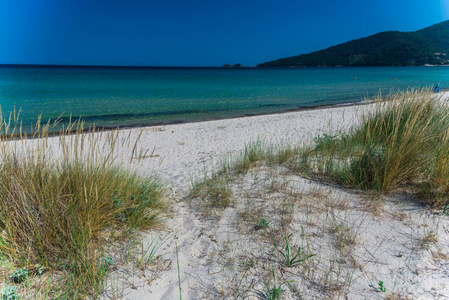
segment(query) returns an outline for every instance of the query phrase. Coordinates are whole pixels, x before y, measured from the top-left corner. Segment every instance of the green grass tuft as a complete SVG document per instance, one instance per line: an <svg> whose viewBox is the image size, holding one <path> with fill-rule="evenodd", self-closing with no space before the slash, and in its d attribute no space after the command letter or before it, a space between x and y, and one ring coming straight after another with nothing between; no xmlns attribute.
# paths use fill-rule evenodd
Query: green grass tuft
<svg viewBox="0 0 449 300"><path fill-rule="evenodd" d="M84 131L81 124L70 126L70 130L76 128L75 132L63 131L56 137L62 150L58 157L48 146L50 125L46 126L35 125L38 129L33 136L40 139L29 140L20 130L12 129L11 118L7 123L1 118L0 163L0 254L3 261L7 261L9 265L31 270L37 265L49 272L57 274L56 290L50 292L54 297L71 299L89 296L95 298L101 291L107 271L103 254L107 243L117 237L125 238L137 230L145 230L159 226L164 208L163 198L165 190L157 178L141 178L135 173L115 166L115 145L120 142L119 132L100 133L93 129ZM102 136L106 138L108 148L100 148Z"/></svg>
<svg viewBox="0 0 449 300"><path fill-rule="evenodd" d="M431 92L424 90L399 93L378 101L371 110L364 112L360 124L354 127L348 132L335 136L325 135L315 139L315 146L303 149L302 154L291 163L292 167L302 173L319 175L343 185L360 189L370 189L386 192L400 188L411 188L415 186L420 186L420 193L425 195L429 203L436 206L447 205L449 200L449 106Z"/></svg>

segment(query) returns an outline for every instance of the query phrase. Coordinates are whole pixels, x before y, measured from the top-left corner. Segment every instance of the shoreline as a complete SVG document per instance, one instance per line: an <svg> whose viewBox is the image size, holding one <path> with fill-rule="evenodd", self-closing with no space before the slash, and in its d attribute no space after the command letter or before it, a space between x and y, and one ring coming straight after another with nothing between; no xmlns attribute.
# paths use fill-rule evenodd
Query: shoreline
<svg viewBox="0 0 449 300"><path fill-rule="evenodd" d="M97 131L104 131L125 130L156 127L161 126L175 125L208 122L212 121L229 120L252 117L275 115L280 115L295 112L318 111L324 109L329 109L343 107L363 106L366 105L371 104L376 101L376 99L344 102L335 104L327 104L307 106L302 106L285 110L272 112L251 113L232 115L234 116L212 117L196 120L179 120L163 122L147 123L138 123L134 125L116 126L90 126L82 130L83 133L88 133L93 127ZM449 88L445 89L441 89L440 93L434 95L439 96L445 100L449 98ZM62 134L58 131L53 132L49 132L48 136L58 136ZM72 130L67 133L72 134L76 132L76 130ZM28 137L29 139L33 139L33 137ZM80 120L79 118L74 120Z"/></svg>
<svg viewBox="0 0 449 300"><path fill-rule="evenodd" d="M163 122L147 123L137 123L136 125L114 126L90 126L85 128L80 132L87 133L93 128L97 131L104 131L125 130L148 128L163 126L187 124L208 122L213 121L229 120L262 116L280 115L297 112L317 111L325 109L329 109L343 107L363 106L370 104L376 100L364 100L360 101L356 101L344 102L336 104L328 104L308 106L302 106L298 108L293 108L285 110L272 112L252 113L241 114L221 117L212 117L196 120L179 120ZM62 132L58 131L48 133L49 136L60 136ZM76 132L76 130L72 130L65 134L72 134ZM32 137L27 137L30 139L35 139ZM78 117L77 121L80 120Z"/></svg>
<svg viewBox="0 0 449 300"><path fill-rule="evenodd" d="M122 130L137 128L141 128L172 125L207 122L211 121L228 120L251 117L270 115L280 115L293 112L312 111L316 111L324 109L329 109L342 107L361 106L372 104L377 99L364 99L366 100L343 102L335 104L327 104L307 106L301 106L297 108L293 108L285 110L273 112L252 113L248 113L240 115L231 116L223 117L212 117L199 120L195 120L189 121L179 120L171 122L162 122L149 124L147 123L143 123L135 125L130 126L116 127L109 126L97 127L95 128L101 128L105 130L114 130L118 128ZM440 95L440 97L445 99L449 98L449 88L440 89L440 93L435 93L436 96ZM384 96L389 98L389 95Z"/></svg>
<svg viewBox="0 0 449 300"><path fill-rule="evenodd" d="M310 111L340 107L357 106L370 104L370 102L358 101L352 102L347 102L336 104L328 104L309 106L304 106L297 108L291 108L291 109L273 112L252 113L248 113L240 115L221 117L212 117L199 120L195 120L189 121L179 120L172 122L166 122L154 123L150 124L144 123L132 126L127 126L119 127L120 130L124 129L128 129L150 127L169 125L174 125L194 123L199 123L212 121L229 120L241 118L255 117L259 116L272 115L277 115L289 113L293 112ZM107 126L105 127L100 127L106 130L113 130L118 127L114 127Z"/></svg>

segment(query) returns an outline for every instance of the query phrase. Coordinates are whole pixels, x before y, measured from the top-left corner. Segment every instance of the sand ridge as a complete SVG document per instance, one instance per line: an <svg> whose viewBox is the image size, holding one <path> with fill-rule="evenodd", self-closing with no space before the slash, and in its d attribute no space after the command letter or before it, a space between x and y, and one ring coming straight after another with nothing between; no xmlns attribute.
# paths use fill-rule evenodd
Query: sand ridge
<svg viewBox="0 0 449 300"><path fill-rule="evenodd" d="M213 213L205 217L195 205L186 197L193 180L209 172L222 158L242 151L248 142L260 139L269 144L297 144L308 143L319 134L345 130L355 123L366 106L346 106L333 108L240 118L234 119L130 129L131 133L136 135L141 131L140 147L149 154L133 164L142 175L157 174L170 186L170 198L174 202L172 216L167 221L169 235L159 252L166 267L151 275L140 272L131 273L118 270L115 276L127 278L113 281L123 299L179 299L177 257L179 261L182 295L183 299L252 298L256 299L257 293L263 286L257 279L269 280L266 270L280 261L272 261L275 256L269 239L257 247L257 237L252 237L251 223L241 227L235 225L235 215L239 213L237 206L218 215ZM284 299L297 299L299 294L305 299L334 298L335 294L323 287L317 289L317 281L326 284L344 285L346 280L351 280L351 287L342 293L350 299L382 298L393 293L421 299L443 299L449 296L449 277L447 257L442 246L449 241L447 217L437 219L424 209L411 204L405 208L397 205L397 199L386 199L384 211L397 212L379 216L360 207L365 205L358 196L297 177L286 180L301 192L306 199L300 206L312 205L314 192L306 191L312 188L325 195L322 205L338 208L329 212L322 207L312 223L323 223L331 217L345 226L354 225L354 238L358 240L353 253L359 267L331 281L324 280L323 274L316 274L312 281L293 275L284 279L303 280L303 286L299 290L285 289ZM298 245L308 243L310 251L318 252L309 266L325 273L333 256L337 261L345 253L335 254L335 245L323 247L320 242L329 243L330 237L312 238L319 233L309 228L309 238L295 239ZM251 269L252 275L240 280L243 272L224 268L229 264L222 260L230 261L237 270L248 257L249 251L262 262ZM438 231L438 242L426 250L414 250L414 243L434 231ZM289 229L296 235L303 227L304 212L293 213ZM263 178L263 174L254 174L233 188L240 193L252 178ZM385 282L388 293L379 292L379 281ZM143 242L146 247L156 236L150 233ZM335 230L322 226L318 231L327 233ZM402 208L409 213L398 220ZM435 252L444 259L435 261ZM338 210L341 205L351 207L345 210ZM270 255L263 254L270 248ZM176 258L176 246L180 252ZM282 178L282 170L277 176ZM325 261L324 265L317 262Z"/></svg>

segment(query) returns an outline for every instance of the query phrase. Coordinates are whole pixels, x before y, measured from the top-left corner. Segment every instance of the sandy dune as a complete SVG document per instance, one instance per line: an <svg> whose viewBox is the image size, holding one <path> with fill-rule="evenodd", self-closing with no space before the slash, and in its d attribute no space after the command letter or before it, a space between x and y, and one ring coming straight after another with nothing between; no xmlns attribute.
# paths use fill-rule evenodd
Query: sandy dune
<svg viewBox="0 0 449 300"><path fill-rule="evenodd" d="M224 120L123 130L123 134L135 136L142 131L139 145L147 155L132 163L143 176L157 173L170 188L170 199L174 202L172 216L166 221L169 228L168 236L158 252L158 263L142 270L119 267L114 275L109 291L105 298L118 297L125 299L179 299L179 294L176 249L177 245L183 299L256 299L258 290L263 288L262 281L272 282L271 269L279 271L278 280L297 282L283 286L283 299L296 299L300 297L306 299L372 299L398 296L422 299L446 299L449 295L449 277L447 245L449 241L449 224L447 216L439 217L410 201L385 196L380 212L372 210L363 197L354 192L340 190L287 174L282 170L255 170L233 186L234 195L240 199L251 199L250 207L259 205L259 210L252 213L271 218L272 228L261 236L253 230L257 217L243 222L236 221L245 209L240 201L223 212L204 212L195 202L186 199L192 180L210 171L222 158L239 153L249 141L261 139L270 144L298 144L310 142L313 137L325 132L335 132L351 127L366 106L346 106ZM294 233L293 245L302 247L315 256L308 260L306 265L290 269L280 267L281 262L272 244L270 235L280 234L276 224L280 221L275 208L280 206L284 195L282 191L266 196L266 183L274 178L290 190L295 189L299 195L290 218L288 232ZM342 234L347 230L355 244L344 251L333 242L338 230ZM143 241L143 249L156 240L156 235L149 233ZM385 284L386 292L381 291L380 280ZM251 269L241 269L250 261ZM248 193L256 193L251 198Z"/></svg>

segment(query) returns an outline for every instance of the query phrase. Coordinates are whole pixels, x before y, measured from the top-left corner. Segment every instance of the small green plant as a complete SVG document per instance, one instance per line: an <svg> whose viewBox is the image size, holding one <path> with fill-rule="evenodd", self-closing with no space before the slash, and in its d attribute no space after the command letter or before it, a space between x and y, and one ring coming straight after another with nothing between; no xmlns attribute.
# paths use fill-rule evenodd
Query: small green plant
<svg viewBox="0 0 449 300"><path fill-rule="evenodd" d="M449 216L449 205L444 205L442 208L442 215L447 216Z"/></svg>
<svg viewBox="0 0 449 300"><path fill-rule="evenodd" d="M247 261L242 261L240 265L245 271L247 271L254 267L254 263L253 259L250 259L250 260L246 262Z"/></svg>
<svg viewBox="0 0 449 300"><path fill-rule="evenodd" d="M266 299L273 300L278 299L282 291L281 289L284 284L295 282L293 281L286 281L278 283L276 283L276 279L275 274L273 269L270 271L272 271L273 279L271 287L270 288L269 283L263 282L264 288L256 291L256 296L260 299Z"/></svg>
<svg viewBox="0 0 449 300"><path fill-rule="evenodd" d="M262 219L254 228L254 230L259 231L257 230L265 229L269 227L269 222L268 222L264 219Z"/></svg>
<svg viewBox="0 0 449 300"><path fill-rule="evenodd" d="M26 280L28 276L28 272L26 268L21 268L23 269L18 269L13 272L10 276L10 280L15 283L20 283Z"/></svg>
<svg viewBox="0 0 449 300"><path fill-rule="evenodd" d="M35 273L39 274L37 275L42 275L44 272L45 271L45 267L44 267L39 264L35 264L37 265L34 265L35 271Z"/></svg>
<svg viewBox="0 0 449 300"><path fill-rule="evenodd" d="M259 224L262 228L267 228L269 227L269 223L264 219L263 218Z"/></svg>
<svg viewBox="0 0 449 300"><path fill-rule="evenodd" d="M385 289L384 282L382 281L380 281L378 282L379 288L381 291L381 292L385 293L386 291L386 287Z"/></svg>
<svg viewBox="0 0 449 300"><path fill-rule="evenodd" d="M159 236L157 239L153 239L150 243L142 258L145 258L147 262L152 263L155 258L157 253L162 246L169 238L169 234L167 234L163 236Z"/></svg>
<svg viewBox="0 0 449 300"><path fill-rule="evenodd" d="M0 292L3 295L2 300L15 300L19 299L18 291L18 287L14 286L5 286Z"/></svg>
<svg viewBox="0 0 449 300"><path fill-rule="evenodd" d="M284 237L286 243L284 249L284 251L280 250L276 245L274 238L272 239L274 246L276 249L282 256L285 260L285 263L287 267L291 267L312 257L316 254L312 254L304 258L300 258L300 254L301 250L300 246L294 256L293 255L294 252L291 252L290 246L288 241L293 234L291 234L287 237Z"/></svg>
<svg viewBox="0 0 449 300"><path fill-rule="evenodd" d="M109 256L105 258L104 261L104 265L105 269L109 269L108 268L113 266L114 265L112 257Z"/></svg>

